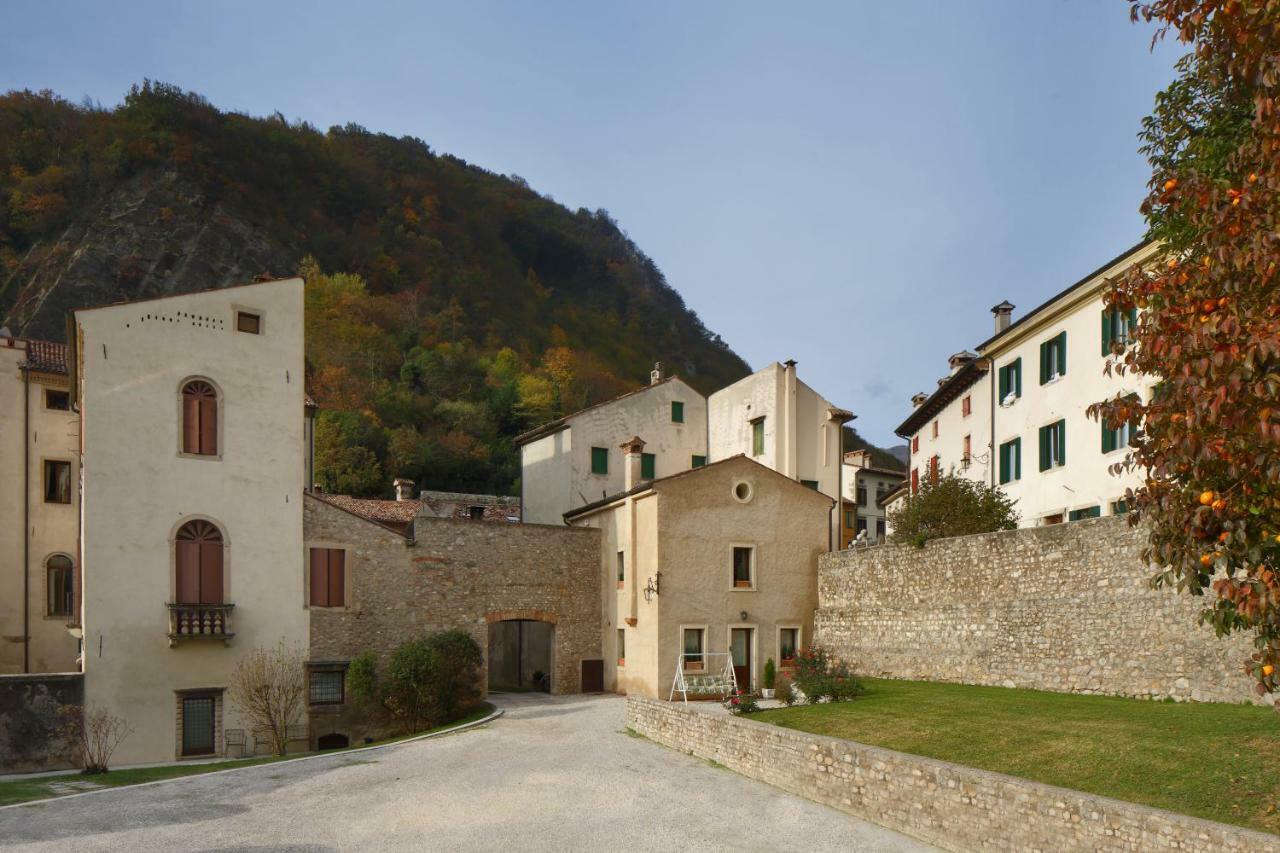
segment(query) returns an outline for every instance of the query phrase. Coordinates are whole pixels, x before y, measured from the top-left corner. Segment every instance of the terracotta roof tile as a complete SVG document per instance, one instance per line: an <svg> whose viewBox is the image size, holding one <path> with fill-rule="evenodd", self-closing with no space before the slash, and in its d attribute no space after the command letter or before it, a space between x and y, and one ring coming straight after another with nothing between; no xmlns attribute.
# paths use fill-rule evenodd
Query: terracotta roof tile
<svg viewBox="0 0 1280 853"><path fill-rule="evenodd" d="M32 370L49 373L67 374L67 348L65 344L50 341L38 340L27 340L26 345L26 356L25 365Z"/></svg>
<svg viewBox="0 0 1280 853"><path fill-rule="evenodd" d="M312 493L315 497L353 514L384 525L403 525L411 523L422 507L422 501L414 499L401 501L394 500L358 498L346 495Z"/></svg>

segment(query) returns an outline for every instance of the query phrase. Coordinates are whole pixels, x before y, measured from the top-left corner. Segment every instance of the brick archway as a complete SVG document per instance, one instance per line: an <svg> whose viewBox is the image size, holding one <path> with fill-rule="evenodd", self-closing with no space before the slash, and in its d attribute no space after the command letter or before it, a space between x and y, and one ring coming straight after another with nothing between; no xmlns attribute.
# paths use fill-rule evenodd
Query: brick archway
<svg viewBox="0 0 1280 853"><path fill-rule="evenodd" d="M558 623L558 618L557 614L547 611L535 609L511 609L507 610L493 611L486 614L486 623L491 624L498 622L519 620L545 622L554 625Z"/></svg>

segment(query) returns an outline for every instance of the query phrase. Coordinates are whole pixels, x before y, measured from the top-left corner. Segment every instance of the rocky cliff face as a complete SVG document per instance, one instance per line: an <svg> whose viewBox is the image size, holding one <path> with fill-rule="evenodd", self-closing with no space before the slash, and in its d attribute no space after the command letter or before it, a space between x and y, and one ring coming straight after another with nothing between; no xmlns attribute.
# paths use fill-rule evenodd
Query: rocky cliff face
<svg viewBox="0 0 1280 853"><path fill-rule="evenodd" d="M18 336L59 339L65 335L65 314L77 308L199 290L249 281L260 275L285 276L296 272L300 253L273 241L241 213L208 198L194 183L172 171L154 171L138 175L121 184L95 208L84 212L54 240L47 239L33 246L11 274L8 290L17 297L0 322Z"/></svg>

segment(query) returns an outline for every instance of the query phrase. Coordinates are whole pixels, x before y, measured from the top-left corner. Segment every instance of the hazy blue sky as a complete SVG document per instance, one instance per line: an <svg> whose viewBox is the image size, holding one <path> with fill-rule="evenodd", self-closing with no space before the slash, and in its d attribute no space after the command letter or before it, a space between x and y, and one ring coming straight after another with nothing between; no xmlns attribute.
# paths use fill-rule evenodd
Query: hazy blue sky
<svg viewBox="0 0 1280 853"><path fill-rule="evenodd" d="M49 88L70 99L117 104L131 83L150 77L199 91L223 109L304 119L322 128L351 121L388 134L407 134L496 172L516 174L569 207L605 208L655 261L692 308L754 367L794 357L803 380L860 416L855 426L878 444L897 443L891 431L908 414L910 394L933 388L949 354L982 341L992 327L989 307L1005 298L1027 310L1138 241L1144 228L1137 210L1148 172L1135 147L1140 120L1172 74L1173 48L1148 53L1151 30L1129 22L1124 0L941 0L909 3L589 2L572 3L182 2L91 3L9 0L0 29L0 88Z"/></svg>

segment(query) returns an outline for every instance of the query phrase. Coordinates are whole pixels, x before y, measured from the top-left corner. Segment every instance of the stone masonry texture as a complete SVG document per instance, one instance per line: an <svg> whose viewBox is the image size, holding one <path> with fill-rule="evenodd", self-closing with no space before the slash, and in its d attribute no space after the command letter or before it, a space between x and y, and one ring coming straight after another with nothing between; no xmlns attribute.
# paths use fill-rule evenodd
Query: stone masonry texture
<svg viewBox="0 0 1280 853"><path fill-rule="evenodd" d="M1280 837L877 747L787 729L691 706L638 697L627 697L627 727L663 745L717 763L746 776L953 851L1125 851L1180 851L1191 853L1280 853Z"/></svg>
<svg viewBox="0 0 1280 853"><path fill-rule="evenodd" d="M1252 648L1244 634L1221 640L1197 619L1206 599L1149 587L1155 569L1144 565L1139 556L1148 534L1144 527L1130 527L1124 518L1108 517L1074 523L930 541L923 549L895 544L823 555L819 561L819 609L815 617L815 639L860 673L875 676L1150 698L1235 702L1256 699L1242 667Z"/></svg>
<svg viewBox="0 0 1280 853"><path fill-rule="evenodd" d="M63 723L60 713L61 706L82 706L84 702L84 676L78 673L56 674L0 675L0 773L39 771L73 767L74 750L72 742L61 734Z"/></svg>
<svg viewBox="0 0 1280 853"><path fill-rule="evenodd" d="M311 608L310 659L318 667L346 662L370 650L383 660L406 639L450 628L468 631L488 656L489 623L510 619L529 619L554 624L552 692L559 694L581 692L581 661L601 658L601 607L599 589L600 540L598 530L525 524L501 524L418 516L412 539L311 497L305 501L304 526L307 545L347 549L347 606L339 608ZM347 702L337 705L311 707L312 738L338 731L355 739L386 733L366 720Z"/></svg>

